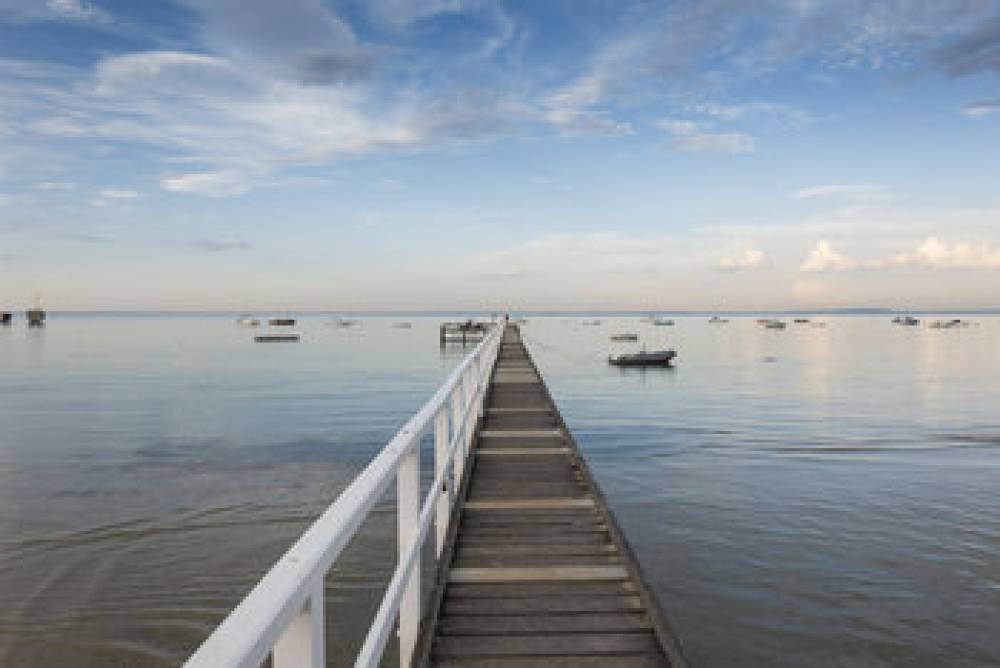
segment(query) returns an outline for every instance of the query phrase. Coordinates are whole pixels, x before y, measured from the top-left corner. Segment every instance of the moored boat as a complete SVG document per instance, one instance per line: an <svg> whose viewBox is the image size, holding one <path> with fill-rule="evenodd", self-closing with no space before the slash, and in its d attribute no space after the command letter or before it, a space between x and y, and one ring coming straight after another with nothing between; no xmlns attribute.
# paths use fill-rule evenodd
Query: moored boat
<svg viewBox="0 0 1000 668"><path fill-rule="evenodd" d="M255 342L259 343L278 342L300 342L300 334L296 333L288 333L286 334L267 334L257 335L253 337Z"/></svg>
<svg viewBox="0 0 1000 668"><path fill-rule="evenodd" d="M763 324L765 328L769 329L784 330L787 326L785 322L780 320L770 320Z"/></svg>
<svg viewBox="0 0 1000 668"><path fill-rule="evenodd" d="M958 319L952 319L950 320L939 320L932 322L929 327L937 329L964 328L969 326L969 323Z"/></svg>
<svg viewBox="0 0 1000 668"><path fill-rule="evenodd" d="M675 350L651 351L644 351L633 354L623 354L615 356L609 356L608 363L617 366L670 366L676 355Z"/></svg>
<svg viewBox="0 0 1000 668"><path fill-rule="evenodd" d="M293 318L272 318L267 322L272 326L293 326L296 324L296 320Z"/></svg>
<svg viewBox="0 0 1000 668"><path fill-rule="evenodd" d="M12 322L13 316L12 312L0 312L0 325L8 325Z"/></svg>
<svg viewBox="0 0 1000 668"><path fill-rule="evenodd" d="M892 323L905 326L915 326L920 324L920 320L911 316L898 316L892 319Z"/></svg>
<svg viewBox="0 0 1000 668"><path fill-rule="evenodd" d="M26 311L26 316L29 326L34 327L38 327L43 325L46 318L46 313L40 306Z"/></svg>
<svg viewBox="0 0 1000 668"><path fill-rule="evenodd" d="M237 324L242 327L256 327L260 326L260 320L248 314L245 314L240 316L237 320Z"/></svg>
<svg viewBox="0 0 1000 668"><path fill-rule="evenodd" d="M639 337L637 333L622 333L613 335L609 338L613 341L637 341Z"/></svg>
<svg viewBox="0 0 1000 668"><path fill-rule="evenodd" d="M707 321L711 324L725 324L729 322L729 320L717 316L713 316Z"/></svg>
<svg viewBox="0 0 1000 668"><path fill-rule="evenodd" d="M651 323L656 326L672 326L676 323L671 319L659 318L654 318Z"/></svg>

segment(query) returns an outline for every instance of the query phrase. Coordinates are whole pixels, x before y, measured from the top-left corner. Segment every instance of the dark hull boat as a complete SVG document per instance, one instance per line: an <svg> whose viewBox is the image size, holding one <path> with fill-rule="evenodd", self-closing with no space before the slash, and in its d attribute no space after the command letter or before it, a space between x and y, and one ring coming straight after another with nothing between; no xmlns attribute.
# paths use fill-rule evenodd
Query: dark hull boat
<svg viewBox="0 0 1000 668"><path fill-rule="evenodd" d="M36 327L42 326L46 318L46 313L42 308L38 307L27 310L26 315L29 326Z"/></svg>
<svg viewBox="0 0 1000 668"><path fill-rule="evenodd" d="M289 334L267 334L254 336L254 341L258 343L269 343L292 342L299 342L300 338L300 335L296 333L291 333Z"/></svg>
<svg viewBox="0 0 1000 668"><path fill-rule="evenodd" d="M8 325L12 322L13 314L9 312L0 312L0 325Z"/></svg>
<svg viewBox="0 0 1000 668"><path fill-rule="evenodd" d="M296 320L293 318L273 318L269 320L269 325L274 326L293 326L296 324Z"/></svg>
<svg viewBox="0 0 1000 668"><path fill-rule="evenodd" d="M644 351L634 354L625 354L609 357L608 362L613 365L618 366L670 366L673 360L676 356L676 352L671 350L646 352Z"/></svg>

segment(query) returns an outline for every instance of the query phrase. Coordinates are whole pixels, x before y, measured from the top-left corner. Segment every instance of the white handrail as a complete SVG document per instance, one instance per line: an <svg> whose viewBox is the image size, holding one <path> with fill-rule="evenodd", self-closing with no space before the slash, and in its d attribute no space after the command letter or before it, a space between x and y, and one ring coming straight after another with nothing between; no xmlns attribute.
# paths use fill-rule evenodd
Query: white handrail
<svg viewBox="0 0 1000 668"><path fill-rule="evenodd" d="M437 549L439 556L475 425L481 413L484 394L498 354L504 327L498 324L456 368L440 388L295 543L185 663L186 668L256 668L271 654L274 668L325 667L324 586L326 574L372 508L397 478L399 541L398 564L355 666L377 666L397 616L400 628L400 666L408 668L415 648L421 615L420 586L420 549L427 537L432 517L438 522ZM435 428L435 478L424 504L419 508L419 442L431 422Z"/></svg>

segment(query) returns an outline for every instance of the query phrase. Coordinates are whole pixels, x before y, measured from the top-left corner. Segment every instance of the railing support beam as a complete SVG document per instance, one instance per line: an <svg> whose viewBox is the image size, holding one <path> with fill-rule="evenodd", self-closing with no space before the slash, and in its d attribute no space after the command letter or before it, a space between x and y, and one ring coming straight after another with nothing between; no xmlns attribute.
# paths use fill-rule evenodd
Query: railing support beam
<svg viewBox="0 0 1000 668"><path fill-rule="evenodd" d="M445 483L442 489L437 490L436 535L436 554L440 559L447 534L451 511L452 500L454 493L454 485L448 480L449 476L444 475ZM447 459L449 440L449 422L447 408L442 406L435 418L435 477L441 476L442 472L448 463Z"/></svg>
<svg viewBox="0 0 1000 668"><path fill-rule="evenodd" d="M413 444L410 450L401 461L397 476L397 491L398 507L397 516L398 560L400 564L411 544L417 537L420 503L419 457L420 449L419 442ZM421 614L420 560L418 552L416 563L402 596L399 613L400 668L409 668L417 641Z"/></svg>
<svg viewBox="0 0 1000 668"><path fill-rule="evenodd" d="M272 656L274 668L325 668L324 584L321 579L306 605L288 626L274 647Z"/></svg>

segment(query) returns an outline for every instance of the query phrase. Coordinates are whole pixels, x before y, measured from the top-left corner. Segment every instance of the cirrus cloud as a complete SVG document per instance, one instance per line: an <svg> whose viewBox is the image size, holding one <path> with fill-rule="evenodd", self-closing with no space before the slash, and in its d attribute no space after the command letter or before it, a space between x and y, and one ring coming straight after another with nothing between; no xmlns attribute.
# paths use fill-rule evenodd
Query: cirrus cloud
<svg viewBox="0 0 1000 668"><path fill-rule="evenodd" d="M736 154L753 152L756 148L756 142L750 135L740 132L718 132L710 130L707 125L686 120L663 119L655 125L672 136L668 145L676 150L690 152L720 152Z"/></svg>
<svg viewBox="0 0 1000 668"><path fill-rule="evenodd" d="M801 188L792 192L791 197L798 200L838 198L857 199L871 199L883 196L885 192L881 186L870 184L829 184Z"/></svg>

